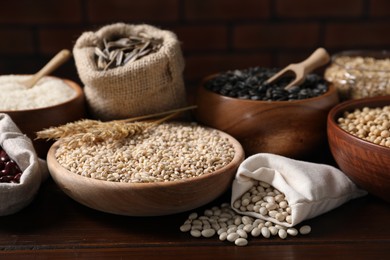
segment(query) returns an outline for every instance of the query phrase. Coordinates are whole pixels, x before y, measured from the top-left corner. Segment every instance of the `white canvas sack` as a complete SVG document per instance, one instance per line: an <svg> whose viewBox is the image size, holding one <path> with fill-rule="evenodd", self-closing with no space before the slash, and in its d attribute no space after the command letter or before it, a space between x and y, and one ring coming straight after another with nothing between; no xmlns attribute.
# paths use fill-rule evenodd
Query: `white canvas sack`
<svg viewBox="0 0 390 260"><path fill-rule="evenodd" d="M0 114L0 145L5 151L16 163L23 172L20 179L20 183L0 183L0 216L10 215L19 211L29 204L37 193L42 182L48 175L48 170L45 160L39 159L35 151L31 140L26 135L22 134L10 117L6 114Z"/></svg>
<svg viewBox="0 0 390 260"><path fill-rule="evenodd" d="M232 188L231 207L240 214L259 218L289 227L294 226L303 221L317 216L333 209L352 199L365 195L366 191L360 189L342 172L337 168L327 165L295 160L274 154L260 153L247 158L239 167ZM275 188L284 193L287 200L291 208L292 223L280 222L273 218L253 212L243 212L233 207L233 203L251 188L253 179L271 184Z"/></svg>

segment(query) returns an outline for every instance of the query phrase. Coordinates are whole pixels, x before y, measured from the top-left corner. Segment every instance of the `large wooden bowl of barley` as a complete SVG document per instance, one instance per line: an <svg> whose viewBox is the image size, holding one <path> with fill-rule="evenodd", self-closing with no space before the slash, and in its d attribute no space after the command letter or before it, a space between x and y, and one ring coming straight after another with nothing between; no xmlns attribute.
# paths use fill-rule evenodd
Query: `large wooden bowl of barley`
<svg viewBox="0 0 390 260"><path fill-rule="evenodd" d="M76 201L91 208L101 211L115 214L131 216L154 216L167 215L191 210L211 202L229 189L234 178L237 168L244 159L244 150L238 141L224 132L194 124L174 122L162 124L151 129L144 133L119 141L105 141L99 144L68 147L67 143L61 140L53 144L48 153L47 162L52 178L65 193Z"/></svg>

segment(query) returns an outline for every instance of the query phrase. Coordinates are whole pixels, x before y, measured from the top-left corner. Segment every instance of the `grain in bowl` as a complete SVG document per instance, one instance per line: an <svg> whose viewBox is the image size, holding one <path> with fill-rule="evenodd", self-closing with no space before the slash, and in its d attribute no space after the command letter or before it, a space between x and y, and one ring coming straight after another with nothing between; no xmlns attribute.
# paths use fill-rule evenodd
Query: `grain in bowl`
<svg viewBox="0 0 390 260"><path fill-rule="evenodd" d="M96 179L117 182L139 183L156 182L165 182L188 179L210 173L222 168L231 162L235 154L234 146L217 131L192 123L163 123L131 137L119 140L108 139L102 142L94 143L81 143L80 146L68 145L64 141L57 149L55 155L56 159L60 165L70 171L79 175Z"/></svg>
<svg viewBox="0 0 390 260"><path fill-rule="evenodd" d="M38 81L36 85L30 88L27 87L22 83L32 76L24 75L4 75L0 77L0 98L3 102L0 102L0 110L5 111L16 111L34 109L48 107L62 103L72 99L77 95L76 91L70 87L61 79L53 77L44 77Z"/></svg>

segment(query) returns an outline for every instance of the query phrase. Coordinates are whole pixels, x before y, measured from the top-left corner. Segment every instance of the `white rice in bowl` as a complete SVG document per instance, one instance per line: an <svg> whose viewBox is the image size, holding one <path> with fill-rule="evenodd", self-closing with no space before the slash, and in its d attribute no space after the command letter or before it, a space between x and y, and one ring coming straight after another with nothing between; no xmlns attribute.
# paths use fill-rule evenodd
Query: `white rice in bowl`
<svg viewBox="0 0 390 260"><path fill-rule="evenodd" d="M27 80L32 76L26 75L5 75L0 77L0 110L5 111L13 111L43 108L63 103L72 99L77 95L76 91L69 86L61 79L53 77L44 77L38 81L36 85L31 88L28 88L22 83Z"/></svg>

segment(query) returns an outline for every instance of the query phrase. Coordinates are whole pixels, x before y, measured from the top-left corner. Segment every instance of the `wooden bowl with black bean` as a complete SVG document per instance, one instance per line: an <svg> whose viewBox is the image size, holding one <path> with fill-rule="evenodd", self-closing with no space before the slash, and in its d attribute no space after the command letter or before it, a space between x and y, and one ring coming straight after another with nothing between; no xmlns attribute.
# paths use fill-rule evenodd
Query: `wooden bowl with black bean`
<svg viewBox="0 0 390 260"><path fill-rule="evenodd" d="M316 75L310 74L303 85L288 91L282 89L290 79L286 78L275 84L265 85L264 81L273 75L278 70L273 70L261 68L251 68L246 70L229 72L206 77L197 89L195 102L198 107L195 111L195 118L203 124L223 131L233 136L243 145L246 155L256 154L262 152L273 153L297 159L303 159L316 154L327 145L326 134L326 120L329 110L339 102L337 91L332 85L327 86L323 79Z"/></svg>
<svg viewBox="0 0 390 260"><path fill-rule="evenodd" d="M327 131L330 148L334 158L341 170L353 181L359 186L370 193L390 202L390 96L384 96L380 97L367 98L345 101L334 107L329 113Z"/></svg>
<svg viewBox="0 0 390 260"><path fill-rule="evenodd" d="M97 144L84 144L74 147L60 139L49 150L47 161L50 173L57 185L68 195L76 201L91 208L101 211L120 215L135 216L154 216L167 215L186 211L205 205L220 196L230 188L238 167L244 159L243 149L237 140L223 132L194 124L175 122L170 122L151 128L145 132L119 141L108 140Z"/></svg>

